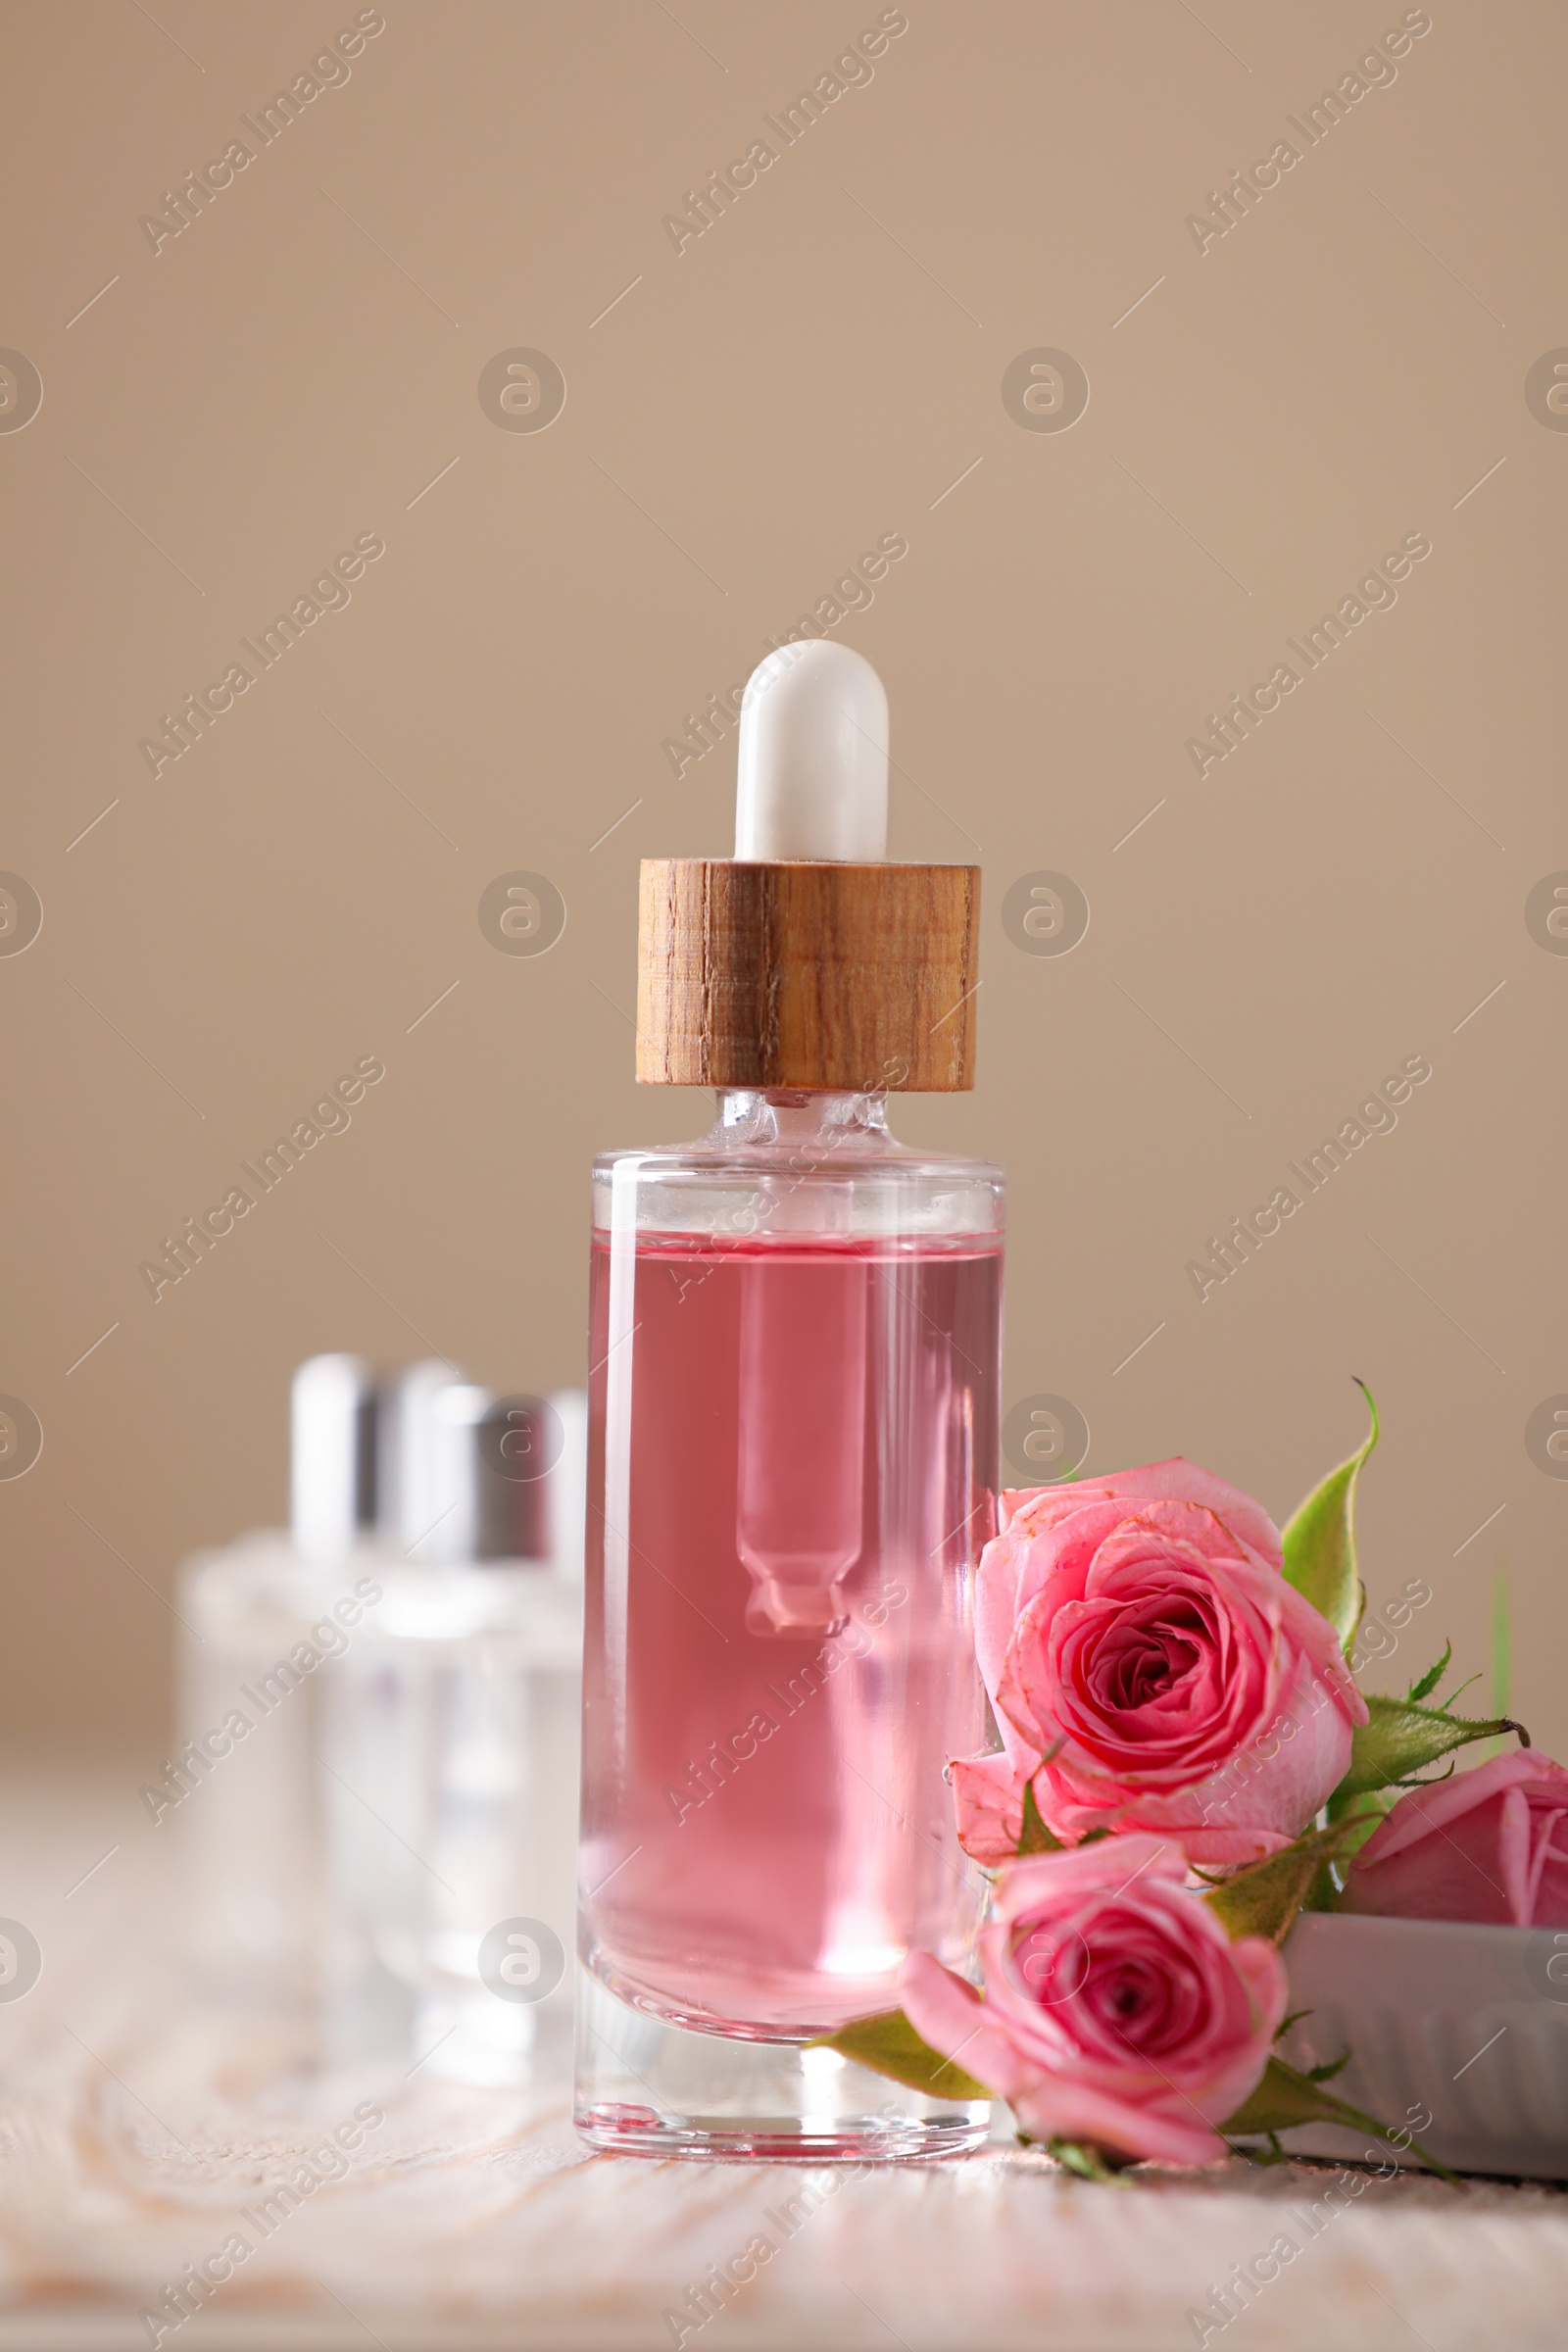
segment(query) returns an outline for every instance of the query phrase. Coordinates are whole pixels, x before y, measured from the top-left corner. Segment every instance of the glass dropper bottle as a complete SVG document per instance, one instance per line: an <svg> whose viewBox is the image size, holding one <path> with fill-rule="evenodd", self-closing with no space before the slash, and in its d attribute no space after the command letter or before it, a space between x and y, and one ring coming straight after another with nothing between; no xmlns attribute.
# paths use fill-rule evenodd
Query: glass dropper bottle
<svg viewBox="0 0 1568 2352"><path fill-rule="evenodd" d="M736 858L645 861L641 889L638 1078L717 1089L714 1126L693 1147L605 1154L595 1165L577 2117L593 2143L624 2152L824 2158L937 2154L976 2143L989 2126L985 2103L922 2097L809 2043L853 2019L896 2006L899 1966L914 1947L965 1966L985 1887L957 1845L944 1763L985 1740L985 1701L972 1657L971 1576L996 1515L1004 1182L995 1166L906 1151L887 1131L887 1095L973 1085L979 881L975 868L887 862L887 699L874 669L849 648L818 641L782 647L753 676L742 708Z"/></svg>

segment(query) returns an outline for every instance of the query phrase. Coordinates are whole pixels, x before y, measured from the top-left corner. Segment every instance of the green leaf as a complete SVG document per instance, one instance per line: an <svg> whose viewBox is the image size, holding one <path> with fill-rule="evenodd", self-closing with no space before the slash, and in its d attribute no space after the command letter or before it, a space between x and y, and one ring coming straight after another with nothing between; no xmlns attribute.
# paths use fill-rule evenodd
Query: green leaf
<svg viewBox="0 0 1568 2352"><path fill-rule="evenodd" d="M1016 1852L1021 1857L1043 1852L1055 1852L1065 1850L1062 1844L1044 1823L1038 1808L1032 1782L1025 1785L1022 1831Z"/></svg>
<svg viewBox="0 0 1568 2352"><path fill-rule="evenodd" d="M928 2094L959 2100L989 2100L995 2095L967 2073L926 2043L900 2009L855 2020L834 2034L817 2037L805 2046L833 2048L862 2067Z"/></svg>
<svg viewBox="0 0 1568 2352"><path fill-rule="evenodd" d="M1351 1647L1364 1597L1358 1573L1354 1530L1354 1502L1358 1473L1378 1442L1379 1426L1376 1404L1364 1382L1358 1380L1371 1415L1371 1431L1360 1449L1333 1471L1300 1504L1283 1533L1284 1572L1287 1580L1333 1625L1348 1655Z"/></svg>
<svg viewBox="0 0 1568 2352"><path fill-rule="evenodd" d="M1451 1659L1451 1641L1446 1643L1441 1658L1416 1681L1409 1686L1406 1695L1410 1702L1419 1702L1431 1695L1441 1682Z"/></svg>
<svg viewBox="0 0 1568 2352"><path fill-rule="evenodd" d="M1345 1800L1400 1784L1469 1742L1516 1731L1526 1746L1530 1743L1522 1726L1507 1717L1474 1722L1386 1694L1366 1694L1370 1722L1353 1730L1350 1767L1330 1801L1331 1811L1342 1808Z"/></svg>
<svg viewBox="0 0 1568 2352"><path fill-rule="evenodd" d="M1346 1845L1355 1829L1354 1817L1347 1815L1323 1830L1309 1831L1281 1851L1216 1884L1202 1899L1215 1911L1233 1940L1247 1935L1262 1935L1277 1944L1284 1940L1310 1892L1316 1876Z"/></svg>
<svg viewBox="0 0 1568 2352"><path fill-rule="evenodd" d="M1269 2135L1317 2121L1339 2125L1395 2144L1396 2131L1343 2100L1277 2057L1271 2057L1257 2085L1243 2106L1218 2129L1228 2136L1248 2134ZM1412 2138L1407 2144L1428 2168L1451 2182L1452 2175Z"/></svg>

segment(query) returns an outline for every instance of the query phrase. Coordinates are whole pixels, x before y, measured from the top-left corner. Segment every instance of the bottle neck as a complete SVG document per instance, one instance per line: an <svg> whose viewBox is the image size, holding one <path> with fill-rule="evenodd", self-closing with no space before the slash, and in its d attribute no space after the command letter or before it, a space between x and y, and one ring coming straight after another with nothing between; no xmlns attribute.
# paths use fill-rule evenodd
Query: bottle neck
<svg viewBox="0 0 1568 2352"><path fill-rule="evenodd" d="M792 1153L828 1155L850 1149L892 1145L893 1139L886 1123L885 1092L803 1092L722 1089L716 1094L716 1118L710 1141L728 1147L778 1147Z"/></svg>

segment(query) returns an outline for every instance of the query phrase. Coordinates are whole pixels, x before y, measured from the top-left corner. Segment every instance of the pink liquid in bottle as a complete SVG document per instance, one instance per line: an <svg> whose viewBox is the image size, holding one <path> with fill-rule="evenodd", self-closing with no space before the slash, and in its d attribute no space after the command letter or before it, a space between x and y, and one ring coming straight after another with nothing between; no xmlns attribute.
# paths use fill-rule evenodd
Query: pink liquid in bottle
<svg viewBox="0 0 1568 2352"><path fill-rule="evenodd" d="M705 1234L642 1231L612 1244L602 1229L594 1237L581 1931L589 1967L623 1997L671 2021L765 2039L806 2034L896 2003L897 1969L911 1947L961 1965L978 1920L984 1884L957 1846L944 1762L985 1743L987 1711L973 1664L969 1584L980 1546L993 1530L1002 1255L1000 1232L869 1238L761 1231L730 1242Z"/></svg>

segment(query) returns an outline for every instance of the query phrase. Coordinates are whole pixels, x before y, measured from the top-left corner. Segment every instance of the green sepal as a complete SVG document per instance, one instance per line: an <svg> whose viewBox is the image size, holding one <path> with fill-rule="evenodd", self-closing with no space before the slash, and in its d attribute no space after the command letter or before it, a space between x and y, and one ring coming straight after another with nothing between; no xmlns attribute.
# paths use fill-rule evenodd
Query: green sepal
<svg viewBox="0 0 1568 2352"><path fill-rule="evenodd" d="M1393 2146L1396 2131L1346 2102L1277 2057L1271 2056L1259 2082L1244 2105L1218 2128L1229 2138L1249 2134L1268 2136L1313 2122L1329 2123L1371 2134ZM1453 2176L1411 2137L1407 2144L1429 2169L1451 2182Z"/></svg>
<svg viewBox="0 0 1568 2352"><path fill-rule="evenodd" d="M1233 2152L1250 2162L1265 2167L1294 2162L1292 2155L1282 2145L1276 2133L1267 2133L1268 2146L1266 2151L1241 2142L1231 2143Z"/></svg>
<svg viewBox="0 0 1568 2352"><path fill-rule="evenodd" d="M926 2043L900 2009L855 2020L833 2034L816 2037L805 2046L832 2048L860 2066L926 2094L964 2100L990 2100L995 2094L966 2072Z"/></svg>
<svg viewBox="0 0 1568 2352"><path fill-rule="evenodd" d="M1137 2160L1090 2142L1054 2137L1045 2142L1047 2151L1061 2167L1085 2179L1102 2183L1116 2183L1121 2173Z"/></svg>
<svg viewBox="0 0 1568 2352"><path fill-rule="evenodd" d="M1016 1851L1019 1858L1043 1852L1058 1852L1066 1849L1045 1824L1040 1814L1031 1781L1025 1784L1022 1829Z"/></svg>
<svg viewBox="0 0 1568 2352"><path fill-rule="evenodd" d="M1347 1799L1408 1782L1439 1759L1473 1741L1516 1731L1526 1746L1530 1743L1522 1726L1507 1717L1477 1721L1454 1717L1443 1709L1432 1709L1387 1694L1366 1694L1369 1722L1353 1729L1350 1766L1330 1801L1331 1812L1342 1810Z"/></svg>
<svg viewBox="0 0 1568 2352"><path fill-rule="evenodd" d="M1358 1380L1371 1415L1371 1430L1361 1448L1328 1475L1298 1508L1282 1535L1285 1577L1333 1626L1348 1656L1351 1647L1364 1600L1358 1570L1354 1529L1355 1491L1360 1470L1378 1442L1379 1426L1376 1404L1366 1384Z"/></svg>
<svg viewBox="0 0 1568 2352"><path fill-rule="evenodd" d="M1307 1832L1284 1849L1217 1884L1202 1897L1216 1913L1233 1940L1247 1935L1262 1935L1277 1944L1283 1941L1311 1892L1315 1879L1344 1848L1353 1833L1353 1816L1332 1822L1326 1829Z"/></svg>
<svg viewBox="0 0 1568 2352"><path fill-rule="evenodd" d="M1406 1696L1410 1702L1417 1703L1429 1697L1439 1685L1451 1660L1452 1646L1448 1641L1440 1659L1417 1680L1409 1686Z"/></svg>
<svg viewBox="0 0 1568 2352"><path fill-rule="evenodd" d="M1342 1826L1345 1839L1333 1856L1333 1867L1324 1864L1302 1908L1319 1911L1336 1911L1351 1859L1364 1846L1402 1793L1396 1786L1379 1789L1348 1792L1340 1788L1329 1798L1326 1809L1330 1823Z"/></svg>
<svg viewBox="0 0 1568 2352"><path fill-rule="evenodd" d="M1332 1912L1338 1910L1340 1890L1331 1869L1324 1867L1316 1873L1302 1906L1303 1912Z"/></svg>

